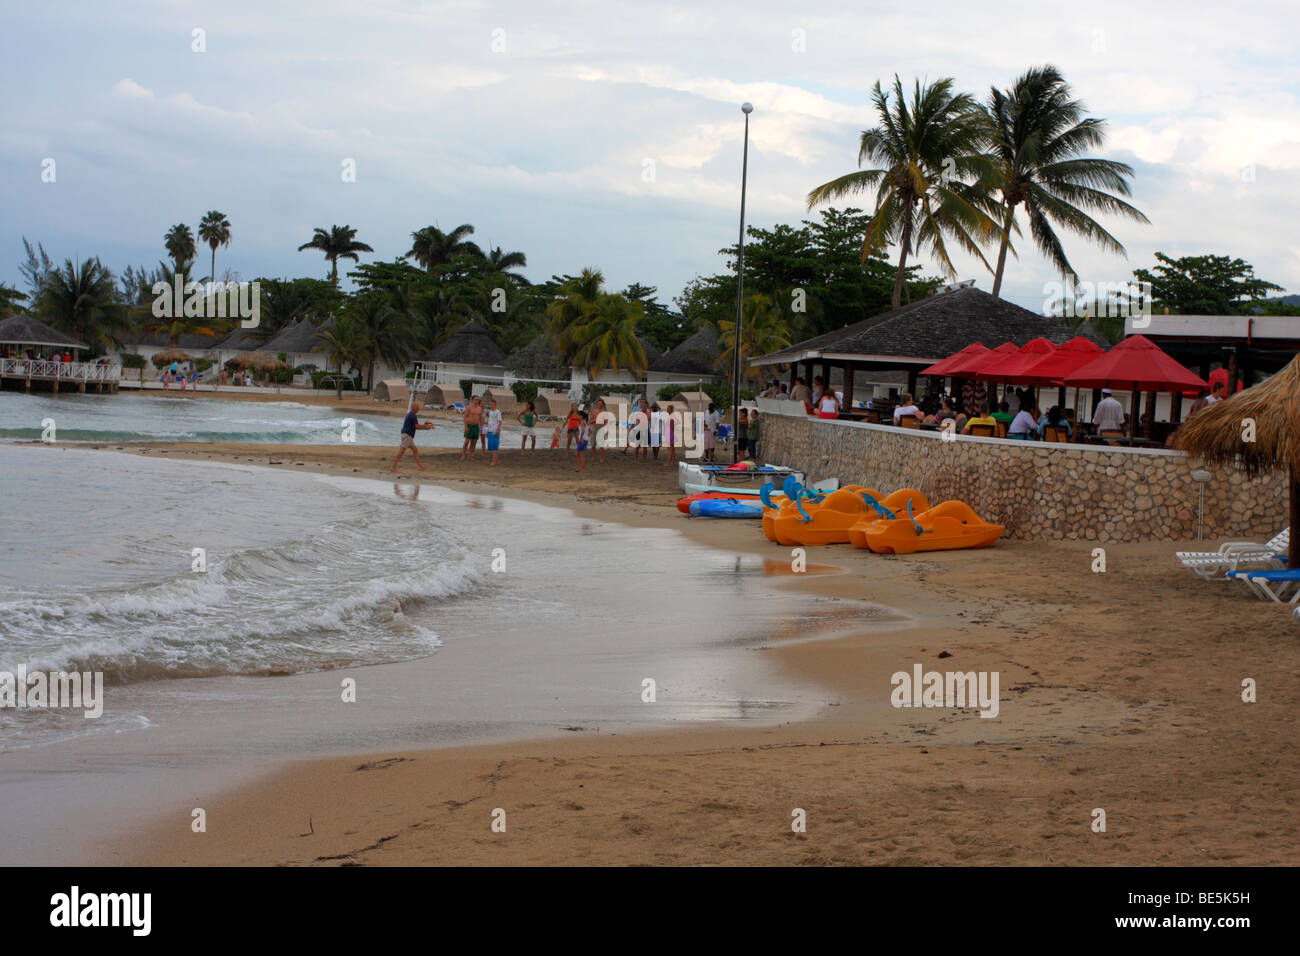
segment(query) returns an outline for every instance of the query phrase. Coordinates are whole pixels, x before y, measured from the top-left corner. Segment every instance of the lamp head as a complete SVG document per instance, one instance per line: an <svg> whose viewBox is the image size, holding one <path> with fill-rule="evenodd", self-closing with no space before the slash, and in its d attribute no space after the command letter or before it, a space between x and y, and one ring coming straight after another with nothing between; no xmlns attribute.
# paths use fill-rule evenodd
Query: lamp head
<svg viewBox="0 0 1300 956"><path fill-rule="evenodd" d="M744 113L747 114L751 113L753 110L753 105L747 102L742 104L741 108Z"/></svg>

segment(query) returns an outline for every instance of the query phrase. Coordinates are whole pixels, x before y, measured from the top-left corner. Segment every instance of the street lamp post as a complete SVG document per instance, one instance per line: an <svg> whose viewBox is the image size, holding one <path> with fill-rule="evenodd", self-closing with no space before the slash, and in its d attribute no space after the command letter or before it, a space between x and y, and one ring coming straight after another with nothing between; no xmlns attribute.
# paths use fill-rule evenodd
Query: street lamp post
<svg viewBox="0 0 1300 956"><path fill-rule="evenodd" d="M745 125L742 170L742 185L740 211L740 222L737 267L737 298L735 322L733 332L733 426L732 430L733 464L740 460L739 436L738 426L739 416L741 361L741 334L743 290L744 224L747 177L748 127L749 115L753 109L753 105L747 102L740 107L745 115Z"/></svg>

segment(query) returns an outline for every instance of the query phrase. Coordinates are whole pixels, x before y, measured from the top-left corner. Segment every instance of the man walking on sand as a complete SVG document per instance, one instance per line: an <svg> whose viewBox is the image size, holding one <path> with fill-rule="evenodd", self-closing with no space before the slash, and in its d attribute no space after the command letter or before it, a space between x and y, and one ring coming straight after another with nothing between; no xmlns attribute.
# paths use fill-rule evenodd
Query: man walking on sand
<svg viewBox="0 0 1300 956"><path fill-rule="evenodd" d="M460 458L472 460L478 442L483 416L483 407L480 397L475 397L468 406L463 414L464 428L464 441Z"/></svg>
<svg viewBox="0 0 1300 956"><path fill-rule="evenodd" d="M414 440L416 430L430 430L435 427L433 423L418 423L418 413L422 406L419 401L415 401L411 405L404 419L401 431L401 440L400 447L391 467L390 471L396 473L398 463L405 452L409 450L416 462L418 470L422 471L426 469L420 461Z"/></svg>

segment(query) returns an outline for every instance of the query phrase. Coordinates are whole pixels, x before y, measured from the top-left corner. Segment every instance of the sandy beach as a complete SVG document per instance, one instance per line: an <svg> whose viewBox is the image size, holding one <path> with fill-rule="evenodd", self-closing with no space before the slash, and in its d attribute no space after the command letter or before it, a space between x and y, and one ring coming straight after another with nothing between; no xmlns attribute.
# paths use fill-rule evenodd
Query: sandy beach
<svg viewBox="0 0 1300 956"><path fill-rule="evenodd" d="M176 814L139 833L100 845L104 864L269 865L554 864L1026 864L1293 864L1300 859L1295 812L1300 775L1291 728L1300 651L1288 611L1193 578L1173 561L1176 542L1110 546L1105 574L1094 573L1092 548L1074 543L1003 541L988 550L885 557L843 546L809 550L809 561L839 573L790 575L790 551L765 541L755 523L688 519L675 509L676 475L669 468L634 464L617 452L579 476L570 459L548 449L522 459L507 434L499 467L430 449L422 483L564 506L583 516L639 527L670 527L709 547L762 556L781 586L814 595L835 623L838 603L865 598L900 613L897 627L866 621L854 610L827 629L792 620L763 636L762 650L791 674L825 688L825 705L814 719L772 727L722 726L629 735L576 725L549 740L432 750L407 747L348 758L288 762L262 779L207 800L208 831L196 836L187 827L192 794L176 794ZM211 460L345 476L385 478L393 450L366 446L156 445L100 447L176 460ZM1001 677L999 716L984 720L977 711L890 707L890 675L917 665L926 669L996 671ZM1258 703L1241 701L1246 677L1258 683ZM1106 812L1106 832L1091 829L1097 807ZM796 810L806 812L806 832L791 831ZM491 830L496 810L505 811L506 832Z"/></svg>

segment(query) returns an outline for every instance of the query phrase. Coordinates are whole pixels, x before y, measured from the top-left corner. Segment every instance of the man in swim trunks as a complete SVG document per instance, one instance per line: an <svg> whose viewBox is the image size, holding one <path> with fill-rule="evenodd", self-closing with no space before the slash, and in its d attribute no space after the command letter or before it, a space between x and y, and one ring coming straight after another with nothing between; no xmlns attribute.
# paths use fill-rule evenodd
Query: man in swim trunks
<svg viewBox="0 0 1300 956"><path fill-rule="evenodd" d="M499 465L499 447L502 424L502 412L498 409L496 400L492 398L487 415L487 426L486 430L487 448L492 454L490 465Z"/></svg>
<svg viewBox="0 0 1300 956"><path fill-rule="evenodd" d="M405 452L409 450L412 454L420 471L426 470L421 463L414 443L415 431L419 430L434 429L434 423L418 423L418 413L422 406L419 401L413 401L404 419L401 431L401 445L390 470L396 474L398 463Z"/></svg>
<svg viewBox="0 0 1300 956"><path fill-rule="evenodd" d="M472 460L478 441L483 418L483 409L481 398L475 397L467 407L463 415L464 427L464 441L460 458Z"/></svg>

